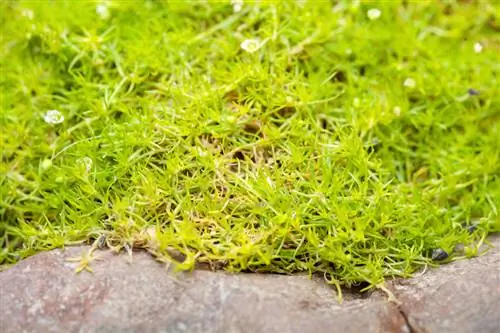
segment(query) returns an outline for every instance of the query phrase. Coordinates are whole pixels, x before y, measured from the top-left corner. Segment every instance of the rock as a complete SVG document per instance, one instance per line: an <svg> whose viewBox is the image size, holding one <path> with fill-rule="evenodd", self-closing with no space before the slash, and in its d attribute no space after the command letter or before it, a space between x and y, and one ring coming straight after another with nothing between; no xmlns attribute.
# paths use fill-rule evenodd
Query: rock
<svg viewBox="0 0 500 333"><path fill-rule="evenodd" d="M402 332L405 323L398 311L379 294L367 299L347 294L343 304L339 304L334 289L326 285L320 280L312 280L302 276L265 275L255 274L231 274L198 270L191 273L174 274L143 252L134 253L132 265L126 255L116 255L108 251L98 252L101 260L92 262L93 273L84 271L79 274L74 274L75 264L66 262L65 258L77 256L87 248L66 248L36 255L1 273L0 284L2 291L2 332L213 332Z"/></svg>
<svg viewBox="0 0 500 333"><path fill-rule="evenodd" d="M17 332L250 332L431 332L498 332L500 320L500 292L499 269L500 251L494 249L483 257L458 261L430 270L421 276L406 280L393 280L386 285L402 303L399 307L387 301L386 295L379 291L362 295L345 290L343 304L338 303L335 290L321 280L298 276L251 274L235 274L197 270L191 273L174 273L155 261L146 252L135 252L131 264L127 255L116 255L109 251L97 252L101 260L92 262L93 274L86 271L74 274L75 264L67 262L65 258L77 256L87 248L74 247L35 255L0 273L0 331L4 333ZM499 237L494 242L500 246Z"/></svg>
<svg viewBox="0 0 500 333"><path fill-rule="evenodd" d="M439 248L432 251L432 260L437 261L443 260L447 258L448 258L449 254L445 251L442 249Z"/></svg>
<svg viewBox="0 0 500 333"><path fill-rule="evenodd" d="M470 259L456 261L447 265L443 265L420 276L405 280L397 280L390 284L390 288L396 297L402 304L401 308L414 332L419 332L490 333L500 332L500 239L498 235L489 239L496 247L483 256Z"/></svg>

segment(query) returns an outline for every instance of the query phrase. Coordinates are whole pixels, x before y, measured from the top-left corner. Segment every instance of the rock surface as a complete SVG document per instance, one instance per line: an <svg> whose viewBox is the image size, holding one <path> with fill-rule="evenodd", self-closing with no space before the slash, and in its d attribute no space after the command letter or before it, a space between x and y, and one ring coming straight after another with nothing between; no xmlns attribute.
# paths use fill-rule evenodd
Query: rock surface
<svg viewBox="0 0 500 333"><path fill-rule="evenodd" d="M335 290L321 281L299 276L217 273L200 270L190 273L174 274L142 252L134 253L132 265L126 256L105 252L98 253L101 260L92 262L93 274L85 271L79 274L74 274L75 264L66 262L66 258L77 256L87 248L76 247L42 253L27 259L0 274L0 331L5 333L16 332L253 332L470 332L500 332L500 237L491 240L497 247L482 257L454 262L411 279L391 281L387 286L401 302L400 308L387 300L386 295L379 291L363 296L346 292L342 305L337 302Z"/></svg>
<svg viewBox="0 0 500 333"><path fill-rule="evenodd" d="M447 265L443 265L418 277L406 280L397 280L390 283L390 288L396 297L402 304L401 308L414 332L454 332L458 333L479 332L500 332L500 236L491 240L496 247L485 255L469 260L460 260Z"/></svg>

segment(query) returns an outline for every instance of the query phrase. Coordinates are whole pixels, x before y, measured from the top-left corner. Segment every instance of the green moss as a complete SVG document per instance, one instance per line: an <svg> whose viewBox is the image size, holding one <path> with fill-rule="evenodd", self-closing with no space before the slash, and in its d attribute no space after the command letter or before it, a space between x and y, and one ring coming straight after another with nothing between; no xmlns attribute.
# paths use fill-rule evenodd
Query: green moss
<svg viewBox="0 0 500 333"><path fill-rule="evenodd" d="M233 271L324 273L329 282L340 284L367 282L373 287L389 276L407 276L423 265L431 263L432 250L443 249L455 259L462 255L452 252L457 244L466 244L465 254L477 255L477 245L489 233L500 230L500 176L499 5L494 1L409 3L391 2L364 3L345 1L333 6L325 1L245 2L237 13L228 2L164 2L5 1L0 4L1 40L1 136L0 263L9 264L39 251L106 236L108 246L118 249L145 247L164 260L178 252L186 258L179 268L188 269L197 263L207 263ZM48 110L59 110L65 120L52 125L43 120ZM258 50L245 52L245 39L256 40ZM366 13L373 8L381 9L381 16L372 20Z"/></svg>

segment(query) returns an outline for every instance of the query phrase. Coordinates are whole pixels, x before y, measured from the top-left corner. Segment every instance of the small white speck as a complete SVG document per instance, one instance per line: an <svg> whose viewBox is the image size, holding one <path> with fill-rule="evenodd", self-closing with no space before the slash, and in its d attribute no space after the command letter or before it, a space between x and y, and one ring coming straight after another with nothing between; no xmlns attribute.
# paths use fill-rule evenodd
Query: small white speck
<svg viewBox="0 0 500 333"><path fill-rule="evenodd" d="M243 0L232 0L231 3L233 6L233 12L236 13L240 12L243 6L244 2Z"/></svg>
<svg viewBox="0 0 500 333"><path fill-rule="evenodd" d="M356 96L353 100L353 106L357 108L358 107L360 106L360 99L357 97Z"/></svg>
<svg viewBox="0 0 500 333"><path fill-rule="evenodd" d="M481 53L483 49L483 45L481 43L477 42L474 45L474 49L475 53Z"/></svg>
<svg viewBox="0 0 500 333"><path fill-rule="evenodd" d="M376 8L371 8L373 9L368 10L367 15L370 20L376 20L381 17L382 11Z"/></svg>
<svg viewBox="0 0 500 333"><path fill-rule="evenodd" d="M62 113L57 110L48 110L44 115L43 117L45 122L49 124L59 124L63 122L65 118L64 117Z"/></svg>
<svg viewBox="0 0 500 333"><path fill-rule="evenodd" d="M36 300L36 301L32 303L32 304L28 309L28 314L32 315L36 315L41 313L43 310L43 303L40 301L42 300Z"/></svg>
<svg viewBox="0 0 500 333"><path fill-rule="evenodd" d="M187 327L184 323L180 322L178 323L177 324L177 328L181 331L186 331L187 329Z"/></svg>
<svg viewBox="0 0 500 333"><path fill-rule="evenodd" d="M274 188L275 187L274 183L270 177L266 177L266 180L270 187Z"/></svg>
<svg viewBox="0 0 500 333"><path fill-rule="evenodd" d="M199 147L196 148L198 156L203 157L207 156L209 154L206 151Z"/></svg>
<svg viewBox="0 0 500 333"><path fill-rule="evenodd" d="M21 11L21 15L24 17L29 18L27 19L32 20L34 17L34 12L30 9L24 9Z"/></svg>
<svg viewBox="0 0 500 333"><path fill-rule="evenodd" d="M401 108L399 106L395 106L393 109L393 113L397 116L399 117L401 114Z"/></svg>
<svg viewBox="0 0 500 333"><path fill-rule="evenodd" d="M41 166L40 166L42 170L46 170L49 169L52 165L52 160L50 159L45 159L41 164Z"/></svg>
<svg viewBox="0 0 500 333"><path fill-rule="evenodd" d="M416 87L416 81L412 78L407 78L403 83L404 86L408 88L412 89Z"/></svg>
<svg viewBox="0 0 500 333"><path fill-rule="evenodd" d="M345 10L345 4L341 2L339 2L339 3L332 7L332 11L333 13L337 13L341 12Z"/></svg>
<svg viewBox="0 0 500 333"><path fill-rule="evenodd" d="M93 160L89 157L83 157L77 161L78 164L84 166L87 173L90 172L91 169L93 164Z"/></svg>
<svg viewBox="0 0 500 333"><path fill-rule="evenodd" d="M240 44L241 48L247 52L252 53L258 50L261 46L260 41L256 39L247 39Z"/></svg>
<svg viewBox="0 0 500 333"><path fill-rule="evenodd" d="M105 20L109 19L110 15L109 9L107 5L105 4L98 4L96 7L96 12L99 17L104 20Z"/></svg>

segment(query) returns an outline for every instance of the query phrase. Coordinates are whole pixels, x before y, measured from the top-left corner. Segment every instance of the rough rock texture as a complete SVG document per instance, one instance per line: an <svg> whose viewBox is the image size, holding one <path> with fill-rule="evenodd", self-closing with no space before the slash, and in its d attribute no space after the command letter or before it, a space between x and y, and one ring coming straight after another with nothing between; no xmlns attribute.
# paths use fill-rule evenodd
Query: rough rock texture
<svg viewBox="0 0 500 333"><path fill-rule="evenodd" d="M500 332L500 236L491 240L497 247L484 256L466 260L460 260L433 270L421 276L406 280L397 280L392 282L390 288L398 300L402 303L401 310L414 332L452 332L457 333L480 332Z"/></svg>
<svg viewBox="0 0 500 333"><path fill-rule="evenodd" d="M500 332L500 250L496 248L483 257L455 262L412 279L392 281L388 286L402 303L400 308L389 302L381 291L362 296L346 292L343 304L338 304L335 290L320 281L298 276L216 273L199 270L192 273L174 274L145 253L134 253L132 265L126 256L105 252L98 253L101 260L92 262L93 274L85 271L79 274L74 273L75 264L64 261L69 257L78 256L85 248L66 248L36 255L5 271L0 273L0 332L249 332L473 332ZM493 241L500 247L500 237Z"/></svg>

